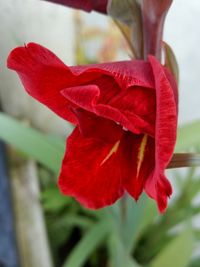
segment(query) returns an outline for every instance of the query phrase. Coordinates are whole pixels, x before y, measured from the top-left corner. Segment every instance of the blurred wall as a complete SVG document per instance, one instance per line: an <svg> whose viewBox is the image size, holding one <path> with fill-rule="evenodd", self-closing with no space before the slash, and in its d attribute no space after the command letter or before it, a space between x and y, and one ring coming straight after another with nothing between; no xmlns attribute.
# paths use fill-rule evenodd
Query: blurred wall
<svg viewBox="0 0 200 267"><path fill-rule="evenodd" d="M59 119L51 112L47 112L46 109L26 95L16 75L12 72L6 69L5 62L8 54L11 49L18 45L23 45L24 42L34 41L46 46L52 50L63 60L69 64L73 64L74 60L74 33L72 17L73 11L71 9L43 1L37 0L0 0L0 69L0 95L4 103L4 109L13 115L21 117L27 116L37 127L46 128L47 130L54 131L64 134L66 123ZM200 0L174 0L166 21L165 34L165 39L173 48L177 57L180 68L180 91L179 114L179 124L200 118L200 107L199 103L200 95L199 82L200 60L200 53L198 49L200 38L199 15L200 15ZM82 12L87 23L91 25L96 25L105 28L108 20L106 16L100 15L94 12L90 14ZM42 116L38 116L42 111L44 111ZM35 111L37 106L37 113Z"/></svg>
<svg viewBox="0 0 200 267"><path fill-rule="evenodd" d="M24 45L24 43L32 42L36 42L49 48L68 64L72 65L74 62L74 41L73 18L73 13L72 9L65 8L48 2L37 0L0 0L0 98L2 102L3 109L10 114L17 117L22 118L26 117L31 121L33 125L45 131L55 132L61 134L66 135L67 123L55 115L45 107L44 107L26 94L16 74L6 68L6 60L9 53L14 47Z"/></svg>
<svg viewBox="0 0 200 267"><path fill-rule="evenodd" d="M200 119L200 52L199 48L200 44L200 29L199 25L200 11L200 0L194 0L190 1L186 0L174 0L171 8L168 15L166 23L165 34L165 39L173 48L177 57L180 69L180 86L179 117L179 122L181 123L190 121L196 119Z"/></svg>

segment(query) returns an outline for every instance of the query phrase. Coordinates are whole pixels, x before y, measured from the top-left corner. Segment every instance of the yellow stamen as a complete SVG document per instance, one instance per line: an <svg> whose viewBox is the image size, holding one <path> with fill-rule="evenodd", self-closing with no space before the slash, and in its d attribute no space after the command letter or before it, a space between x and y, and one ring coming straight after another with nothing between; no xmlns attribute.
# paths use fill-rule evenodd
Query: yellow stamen
<svg viewBox="0 0 200 267"><path fill-rule="evenodd" d="M113 154L117 152L118 148L119 148L120 140L116 142L107 155L101 163L100 166L102 166Z"/></svg>
<svg viewBox="0 0 200 267"><path fill-rule="evenodd" d="M139 148L137 160L137 176L138 178L139 174L143 160L144 160L145 150L147 143L147 141L148 137L146 133L143 137Z"/></svg>

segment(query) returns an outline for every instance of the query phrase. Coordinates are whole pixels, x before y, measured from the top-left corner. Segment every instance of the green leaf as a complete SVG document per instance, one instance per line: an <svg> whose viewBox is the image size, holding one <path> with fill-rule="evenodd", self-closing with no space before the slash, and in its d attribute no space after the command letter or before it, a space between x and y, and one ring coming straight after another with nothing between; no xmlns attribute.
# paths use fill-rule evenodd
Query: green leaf
<svg viewBox="0 0 200 267"><path fill-rule="evenodd" d="M178 85L179 82L179 69L175 54L174 53L172 49L167 43L163 42L164 44L165 61L165 66L171 71L175 78L177 82Z"/></svg>
<svg viewBox="0 0 200 267"><path fill-rule="evenodd" d="M124 197L114 205L108 208L110 212L111 216L109 218L113 225L112 229L112 233L110 238L108 244L109 251L112 264L111 266L116 267L126 266L127 267L137 267L139 266L134 260L131 255L134 249L134 247L138 239L138 233L143 218L145 214L145 209L147 197L144 194L137 203L130 197L127 195Z"/></svg>
<svg viewBox="0 0 200 267"><path fill-rule="evenodd" d="M87 228L91 227L94 223L91 219L87 218L86 216L84 217L80 215L78 215L68 214L70 213L66 214L61 217L61 214L58 219L55 223L55 227L58 229L62 229L64 232L64 229L68 228L69 226L72 227Z"/></svg>
<svg viewBox="0 0 200 267"><path fill-rule="evenodd" d="M192 147L200 147L200 121L194 121L196 122L189 123L183 126L178 129L177 142L176 147L176 151L180 151L185 150Z"/></svg>
<svg viewBox="0 0 200 267"><path fill-rule="evenodd" d="M69 256L65 263L64 262L63 267L82 267L90 255L98 246L103 240L110 231L111 229L111 225L107 220L98 223L91 228L80 241L72 251Z"/></svg>
<svg viewBox="0 0 200 267"><path fill-rule="evenodd" d="M147 199L147 201L145 202L147 202L144 210L144 214L140 223L139 228L139 233L140 233L146 230L150 224L151 225L154 222L158 215L158 210L155 202L151 199Z"/></svg>
<svg viewBox="0 0 200 267"><path fill-rule="evenodd" d="M68 205L70 204L69 198L63 196L60 192L57 186L53 186L55 187L49 187L41 192L41 199L44 210L48 212L52 212L57 213L59 212Z"/></svg>
<svg viewBox="0 0 200 267"><path fill-rule="evenodd" d="M132 198L128 196L127 199L127 212L126 217L124 221L125 222L121 224L121 229L125 246L127 251L130 252L133 250L138 238L138 231L142 222L143 218L145 214L145 208L147 200L147 196L143 194L137 203Z"/></svg>
<svg viewBox="0 0 200 267"><path fill-rule="evenodd" d="M136 0L123 0L125 1L117 0L110 0L108 4L107 11L110 16L119 20L128 25L132 25L134 23L140 23L141 15L140 7L139 6Z"/></svg>
<svg viewBox="0 0 200 267"><path fill-rule="evenodd" d="M194 260L190 263L189 267L199 267L200 259L199 255L197 258L193 259Z"/></svg>
<svg viewBox="0 0 200 267"><path fill-rule="evenodd" d="M133 51L136 58L141 58L141 53L142 53L141 49L142 39L142 20L140 6L137 1L138 0L112 0L108 2L108 5L107 10L109 15L115 19L129 26L131 30L132 34L132 39L131 37L132 43L128 42L132 49L132 53ZM122 30L123 26L117 23L116 23L122 31L122 34L124 31Z"/></svg>
<svg viewBox="0 0 200 267"><path fill-rule="evenodd" d="M58 173L60 167L64 152L64 142L62 146L57 140L53 140L53 138L47 135L43 134L36 130L23 124L15 119L12 118L7 115L0 112L0 139L13 146L21 151L39 162L54 172Z"/></svg>
<svg viewBox="0 0 200 267"><path fill-rule="evenodd" d="M140 267L140 265L133 259L131 255L127 250L126 246L122 243L122 240L120 240L119 236L114 233L113 233L108 240L108 246L111 262L111 266L114 267L120 267L124 266L129 267Z"/></svg>
<svg viewBox="0 0 200 267"><path fill-rule="evenodd" d="M141 228L141 224L143 219L145 215L145 209L147 198L144 194L143 194L139 200L139 201L135 202L133 198L127 195L110 207L107 208L110 215L109 219L112 221L113 227L113 233L115 230L115 234L123 244L123 245L126 249L126 253L131 253L133 250L138 238L138 232Z"/></svg>
<svg viewBox="0 0 200 267"><path fill-rule="evenodd" d="M158 255L155 259L151 262L150 267L170 267L174 266L179 267L185 267L189 264L193 250L194 241L193 238L192 233L189 229L184 232L183 232L178 236L173 239Z"/></svg>

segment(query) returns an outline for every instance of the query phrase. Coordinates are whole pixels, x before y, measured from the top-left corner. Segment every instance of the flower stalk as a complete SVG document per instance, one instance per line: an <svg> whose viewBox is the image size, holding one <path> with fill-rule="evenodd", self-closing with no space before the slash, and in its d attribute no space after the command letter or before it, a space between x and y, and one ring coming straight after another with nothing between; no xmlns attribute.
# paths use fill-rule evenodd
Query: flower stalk
<svg viewBox="0 0 200 267"><path fill-rule="evenodd" d="M167 168L169 169L174 168L192 167L196 167L200 166L200 154L188 153L175 153L172 158Z"/></svg>
<svg viewBox="0 0 200 267"><path fill-rule="evenodd" d="M144 49L144 58L146 59L148 55L149 54L154 55L160 62L161 60L162 40L164 23L168 11L172 3L172 0L142 0L141 3L142 14L143 26Z"/></svg>

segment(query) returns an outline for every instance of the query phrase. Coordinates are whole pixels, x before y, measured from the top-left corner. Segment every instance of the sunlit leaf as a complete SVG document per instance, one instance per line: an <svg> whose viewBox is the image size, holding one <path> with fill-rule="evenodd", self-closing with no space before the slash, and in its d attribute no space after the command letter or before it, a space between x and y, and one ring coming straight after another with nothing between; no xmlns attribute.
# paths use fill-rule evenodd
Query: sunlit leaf
<svg viewBox="0 0 200 267"><path fill-rule="evenodd" d="M151 262L150 267L170 267L174 266L179 267L186 267L190 261L193 249L194 240L193 239L192 232L189 230L185 230L187 231L183 232L177 237L170 242L158 255L155 259Z"/></svg>
<svg viewBox="0 0 200 267"><path fill-rule="evenodd" d="M57 173L59 170L64 152L64 146L61 145L61 143L51 137L40 132L30 127L26 126L22 123L12 118L5 114L0 113L0 139L13 146L21 151L39 162L54 172Z"/></svg>

